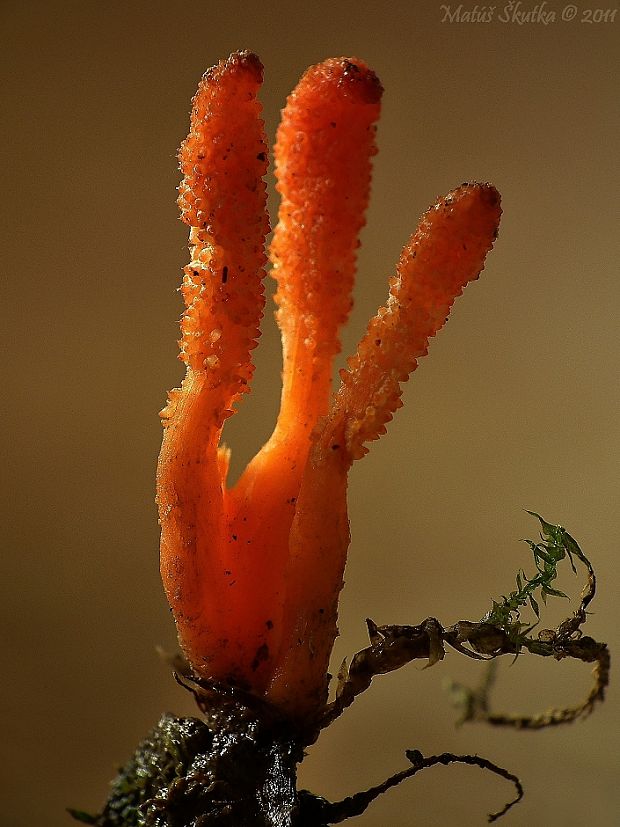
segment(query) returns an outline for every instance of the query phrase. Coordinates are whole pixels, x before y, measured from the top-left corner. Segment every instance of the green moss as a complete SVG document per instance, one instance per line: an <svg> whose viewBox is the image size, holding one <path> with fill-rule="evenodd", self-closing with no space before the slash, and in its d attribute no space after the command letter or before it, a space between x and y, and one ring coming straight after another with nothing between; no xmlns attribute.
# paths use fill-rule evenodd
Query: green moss
<svg viewBox="0 0 620 827"><path fill-rule="evenodd" d="M72 809L68 810L75 820L100 827L144 827L155 822L146 816L147 802L165 801L169 790L176 780L186 777L197 754L206 753L212 748L213 736L208 727L198 719L180 718L165 714L140 744L131 758L112 782L109 798L102 812L96 816Z"/></svg>

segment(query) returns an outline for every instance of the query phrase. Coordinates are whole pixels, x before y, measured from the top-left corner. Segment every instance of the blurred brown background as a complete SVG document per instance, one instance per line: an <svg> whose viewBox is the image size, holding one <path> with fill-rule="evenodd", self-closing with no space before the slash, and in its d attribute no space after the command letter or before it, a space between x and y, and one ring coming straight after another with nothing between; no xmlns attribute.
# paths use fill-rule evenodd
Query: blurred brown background
<svg viewBox="0 0 620 827"><path fill-rule="evenodd" d="M500 237L479 283L470 286L404 394L405 407L350 478L352 541L335 662L365 645L364 617L383 622L417 623L432 613L446 623L482 616L493 597L511 589L518 567L532 568L522 537L537 534L526 507L568 527L594 561L601 583L588 631L620 650L617 627L619 438L617 223L618 162L616 84L619 23L561 22L562 0L548 2L557 22L520 25L493 20L490 24L443 23L440 2L262 2L3 2L0 8L4 89L3 276L4 434L2 763L1 827L59 827L70 824L65 805L97 809L115 769L164 710L192 714L192 703L157 658L155 645L174 646L175 636L158 578L154 469L161 435L157 412L182 373L176 357L179 270L187 260L186 231L175 210L176 150L187 129L189 102L202 71L235 48L252 48L266 64L263 104L271 141L284 98L306 66L331 55L356 54L374 66L386 89L370 211L360 256L355 312L344 338L344 353L351 352L368 319L385 297L387 278L419 214L439 195L466 179L491 180L503 193L504 215ZM506 825L613 825L618 810L619 694L614 674L607 702L588 722L535 734L458 728L442 683L449 677L475 681L480 667L453 653L430 671L414 666L380 680L310 751L300 783L332 799L343 797L406 765L404 750L478 752L520 774L527 799L506 818ZM471 767L429 770L373 805L358 825L478 825L513 794L509 784ZM530 712L582 698L589 686L589 667L524 658L502 666L497 705ZM253 392L227 432L238 470L269 433L277 409L280 362L278 334L268 311ZM558 599L545 617L550 626L569 610ZM582 582L567 570L560 586L577 595Z"/></svg>

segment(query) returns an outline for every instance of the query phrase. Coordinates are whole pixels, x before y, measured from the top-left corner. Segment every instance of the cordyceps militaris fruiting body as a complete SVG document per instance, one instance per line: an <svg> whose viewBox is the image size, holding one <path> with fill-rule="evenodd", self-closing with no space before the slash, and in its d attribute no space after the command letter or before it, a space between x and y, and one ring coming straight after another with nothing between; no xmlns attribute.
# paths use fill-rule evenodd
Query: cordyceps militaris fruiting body
<svg viewBox="0 0 620 827"><path fill-rule="evenodd" d="M286 102L275 146L275 168L281 203L270 252L283 345L283 387L280 413L273 434L232 488L226 486L229 450L220 444L223 426L252 377L251 351L256 345L264 306L265 238L269 228L264 180L269 157L257 95L262 81L262 66L255 55L241 51L205 73L193 102L190 133L179 151L183 180L178 194L182 218L190 227L191 262L184 270L182 291L186 306L181 323L180 358L186 363L186 376L162 414L165 430L158 471L162 579L176 622L182 649L196 677L240 687L278 707L292 722L312 719L327 700L328 660L336 635L337 607L349 541L346 495L348 469L367 451L366 444L380 436L400 403L400 390L467 283L477 278L497 233L501 210L497 191L488 184L465 183L430 207L405 245L389 285L389 294L341 375L340 389L331 395L332 362L339 349L339 329L350 311L359 233L364 223L382 88L375 74L360 59L334 58L309 69Z"/></svg>
<svg viewBox="0 0 620 827"><path fill-rule="evenodd" d="M331 59L309 69L286 102L275 146L275 168L281 203L270 251L283 348L282 400L274 432L232 488L227 485L229 450L221 444L223 425L252 379L251 351L256 347L264 305L265 241L269 228L264 181L269 158L257 96L263 69L256 55L239 51L204 74L193 102L190 133L179 151L183 180L178 193L182 219L190 226L191 261L184 269L180 352L187 374L162 413L165 428L156 484L161 526L161 573L185 658L175 658L176 678L193 693L205 720L164 715L118 774L103 810L97 816L70 809L75 820L100 827L325 827L359 816L378 796L426 768L457 762L486 769L515 784L516 797L487 819L494 822L522 798L523 788L516 775L480 756L406 750L409 766L370 788L334 803L297 787L296 770L308 745L380 676L421 658L431 665L443 660L447 647L480 661L523 652L558 661L568 657L594 665L594 683L586 698L574 706L533 715L494 712L489 704L490 673L476 691L454 683L453 692L465 720L529 730L569 723L589 714L604 697L611 662L607 646L582 633L597 586L593 567L575 540L563 527L540 520L540 541L529 541L537 572L530 578L520 569L514 588L477 621L461 620L445 628L432 616L417 625L379 625L368 619L369 645L340 667L333 699L327 703L330 655L337 632L337 608L349 542L346 493L348 469L382 433L400 403L401 389L468 282L477 278L496 236L501 212L497 191L488 184L463 184L430 207L405 245L389 283L389 294L341 374L338 392L331 394L332 362L339 349L339 330L350 310L359 234L364 223L382 88L375 74L358 58ZM554 585L559 562L567 559L586 568L587 578L578 609L555 628L537 630L520 617L527 605L540 620L537 597L564 596Z"/></svg>

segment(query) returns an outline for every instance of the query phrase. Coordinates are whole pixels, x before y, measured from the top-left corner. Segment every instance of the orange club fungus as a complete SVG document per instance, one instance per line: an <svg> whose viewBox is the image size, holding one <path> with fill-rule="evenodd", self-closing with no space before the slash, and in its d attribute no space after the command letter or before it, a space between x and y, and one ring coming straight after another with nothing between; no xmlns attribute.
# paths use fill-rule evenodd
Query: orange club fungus
<svg viewBox="0 0 620 827"><path fill-rule="evenodd" d="M367 205L382 87L376 75L358 58L334 58L308 69L285 104L274 150L280 207L270 252L283 347L283 387L280 413L273 433L233 487L226 486L229 452L220 442L224 424L252 378L251 352L256 345L264 306L265 238L269 230L264 180L269 159L258 96L263 65L254 54L239 51L204 74L193 102L190 132L178 155L183 176L178 197L182 220L189 225L191 260L184 270L180 354L187 371L180 389L172 390L162 416L165 428L158 470L158 499L161 527L161 576L176 623L180 644L197 680L237 686L266 701L295 723L314 720L327 701L329 658L337 632L337 606L350 538L346 498L348 469L367 452L367 443L379 437L400 404L401 386L415 368L467 283L477 278L497 233L501 210L498 192L489 184L465 183L432 205L403 249L387 297L342 373L339 391L331 394L332 362L339 349L339 329L349 316L359 234Z"/></svg>

